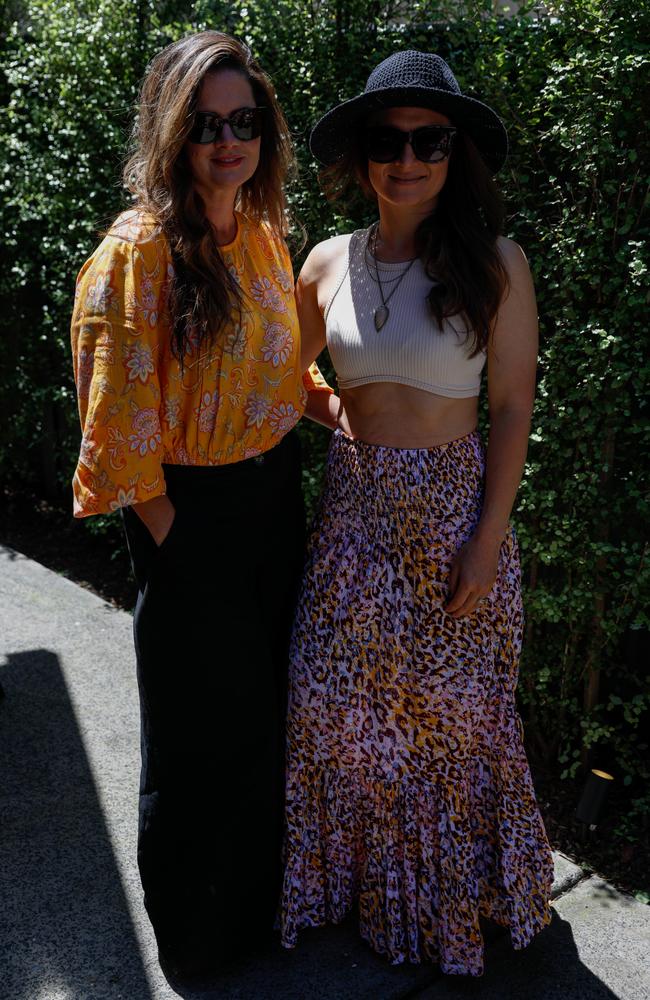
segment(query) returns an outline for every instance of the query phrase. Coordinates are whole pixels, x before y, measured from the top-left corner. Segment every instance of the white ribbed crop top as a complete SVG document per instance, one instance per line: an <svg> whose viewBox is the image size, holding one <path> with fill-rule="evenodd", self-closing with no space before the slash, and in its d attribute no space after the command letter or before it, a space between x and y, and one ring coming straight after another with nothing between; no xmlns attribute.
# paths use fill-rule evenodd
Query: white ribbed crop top
<svg viewBox="0 0 650 1000"><path fill-rule="evenodd" d="M460 398L478 396L481 374L486 358L485 351L469 358L473 338L467 336L459 316L444 321L442 331L433 318L426 299L432 285L421 260L415 260L388 301L390 316L379 332L375 329L374 312L382 303L375 273L370 274L365 259L369 230L360 230L352 234L347 255L324 313L327 344L340 388L349 388L375 382L394 382L408 385L447 397ZM372 263L380 270L385 300L390 295L394 280L405 271L406 263L386 263L372 259Z"/></svg>

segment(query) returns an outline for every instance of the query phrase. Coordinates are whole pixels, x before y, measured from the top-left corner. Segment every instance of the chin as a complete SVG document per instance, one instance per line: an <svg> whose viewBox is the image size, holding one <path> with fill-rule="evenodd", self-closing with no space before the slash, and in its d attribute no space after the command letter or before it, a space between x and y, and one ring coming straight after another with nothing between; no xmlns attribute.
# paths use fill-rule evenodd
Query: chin
<svg viewBox="0 0 650 1000"><path fill-rule="evenodd" d="M406 206L416 208L421 208L422 210L431 211L435 208L438 198L437 194L433 195L425 196L415 191L403 191L387 195L379 195L379 200L395 206Z"/></svg>
<svg viewBox="0 0 650 1000"><path fill-rule="evenodd" d="M442 185L432 188L430 184L422 183L408 187L390 183L381 186L377 186L375 190L379 199L394 204L424 205L437 201Z"/></svg>
<svg viewBox="0 0 650 1000"><path fill-rule="evenodd" d="M243 184L252 177L254 170L250 170L250 165L246 164L240 164L232 168L224 167L214 167L211 172L211 178L216 184L225 183L229 185L234 183Z"/></svg>

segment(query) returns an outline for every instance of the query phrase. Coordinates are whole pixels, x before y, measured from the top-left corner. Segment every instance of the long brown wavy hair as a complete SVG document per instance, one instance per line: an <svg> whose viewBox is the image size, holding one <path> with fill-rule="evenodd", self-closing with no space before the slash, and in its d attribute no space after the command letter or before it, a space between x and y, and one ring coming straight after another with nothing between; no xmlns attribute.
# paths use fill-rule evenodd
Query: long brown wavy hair
<svg viewBox="0 0 650 1000"><path fill-rule="evenodd" d="M473 356L486 348L501 299L508 286L507 273L497 247L497 240L502 231L504 212L501 196L489 171L472 140L459 129L451 154L446 182L439 195L435 211L421 222L416 233L416 249L433 284L427 298L435 321L441 327L444 319L459 315L465 324ZM377 199L369 179L367 157L362 147L360 127L354 144L343 158L320 173L326 195L334 199L347 196L356 181L367 197Z"/></svg>
<svg viewBox="0 0 650 1000"><path fill-rule="evenodd" d="M147 69L141 88L129 159L124 167L124 183L134 196L135 206L150 215L170 243L175 272L171 282L168 301L173 325L172 346L181 363L189 347L214 340L230 320L234 309L242 307L242 292L225 267L203 201L194 188L184 148L193 123L201 85L206 74L228 68L241 72L251 84L256 104L267 107L263 120L259 164L253 176L241 186L236 207L257 223L267 219L274 231L284 236L289 225L283 184L295 160L288 126L277 101L273 85L242 42L218 31L204 31L181 39L158 54Z"/></svg>

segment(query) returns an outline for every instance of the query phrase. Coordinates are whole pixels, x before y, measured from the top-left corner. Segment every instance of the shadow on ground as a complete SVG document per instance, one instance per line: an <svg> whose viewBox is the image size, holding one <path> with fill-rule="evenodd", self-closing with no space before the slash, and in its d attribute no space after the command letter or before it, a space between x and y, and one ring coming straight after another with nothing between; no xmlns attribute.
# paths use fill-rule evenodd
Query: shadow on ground
<svg viewBox="0 0 650 1000"><path fill-rule="evenodd" d="M190 1000L316 1000L449 1000L453 998L474 997L484 1000L621 1000L629 995L612 992L581 960L570 923L554 911L551 924L535 938L528 948L518 952L511 948L509 932L487 921L483 926L485 945L485 974L481 977L443 976L435 965L390 967L360 941L356 928L356 916L351 915L339 926L303 932L297 950L287 953L278 948L256 955L255 959L229 969L212 988L199 991L177 989L179 995Z"/></svg>
<svg viewBox="0 0 650 1000"><path fill-rule="evenodd" d="M466 977L443 977L430 988L419 995L420 1000L448 1000L455 997L478 997L482 1000L619 1000L619 995L611 991L581 960L570 923L554 911L551 924L540 933L525 950L515 951L511 948L508 933L500 930L494 940L486 948L485 974L477 979Z"/></svg>
<svg viewBox="0 0 650 1000"><path fill-rule="evenodd" d="M12 1000L91 1000L149 1000L151 995L108 832L81 735L57 656L43 648L9 655L0 669L0 681L6 695L0 705L0 822L3 838L0 852L2 983L1 995Z"/></svg>

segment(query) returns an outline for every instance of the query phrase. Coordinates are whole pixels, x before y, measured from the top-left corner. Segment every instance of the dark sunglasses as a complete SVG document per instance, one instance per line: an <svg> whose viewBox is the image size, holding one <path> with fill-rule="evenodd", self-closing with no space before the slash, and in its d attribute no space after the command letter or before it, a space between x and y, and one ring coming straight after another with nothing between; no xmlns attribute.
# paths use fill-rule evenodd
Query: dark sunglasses
<svg viewBox="0 0 650 1000"><path fill-rule="evenodd" d="M229 117L225 118L210 112L196 112L194 122L188 139L193 143L206 144L214 142L221 137L224 126L228 124L235 138L242 141L248 141L259 137L262 131L263 115L266 107L259 106L251 108L247 107L235 110Z"/></svg>
<svg viewBox="0 0 650 1000"><path fill-rule="evenodd" d="M450 154L454 137L457 131L453 126L431 125L417 128L411 131L405 132L391 126L377 126L367 128L364 137L364 148L369 160L379 163L389 163L399 160L406 144L410 143L415 156L419 161L427 163L439 162L447 158Z"/></svg>

